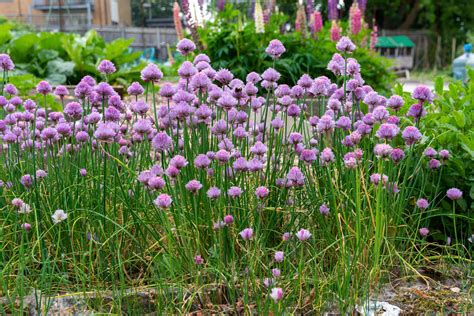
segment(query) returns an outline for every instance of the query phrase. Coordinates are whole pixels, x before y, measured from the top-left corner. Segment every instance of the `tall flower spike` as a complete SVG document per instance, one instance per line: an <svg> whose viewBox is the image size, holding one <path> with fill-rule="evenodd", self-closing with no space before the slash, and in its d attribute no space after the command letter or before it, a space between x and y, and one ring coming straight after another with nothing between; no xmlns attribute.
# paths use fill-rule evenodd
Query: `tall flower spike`
<svg viewBox="0 0 474 316"><path fill-rule="evenodd" d="M377 24L376 26L374 22L373 28L371 32L370 41L370 48L371 50L375 50L375 46L377 42L378 36L378 29Z"/></svg>
<svg viewBox="0 0 474 316"><path fill-rule="evenodd" d="M341 36L341 30L339 26L336 21L337 20L333 20L332 23L330 31L330 36L331 40L335 42L339 40Z"/></svg>
<svg viewBox="0 0 474 316"><path fill-rule="evenodd" d="M173 19L178 39L180 40L184 38L183 33L183 28L180 16L180 8L178 2L174 2L173 9Z"/></svg>
<svg viewBox="0 0 474 316"><path fill-rule="evenodd" d="M265 32L264 23L263 11L259 0L257 0L255 4L254 19L256 31L256 33L263 33Z"/></svg>
<svg viewBox="0 0 474 316"><path fill-rule="evenodd" d="M338 11L337 6L338 0L328 0L328 19L331 20L337 20L338 18Z"/></svg>
<svg viewBox="0 0 474 316"><path fill-rule="evenodd" d="M350 10L350 26L352 34L357 34L361 31L362 25L362 14L356 2L354 2Z"/></svg>

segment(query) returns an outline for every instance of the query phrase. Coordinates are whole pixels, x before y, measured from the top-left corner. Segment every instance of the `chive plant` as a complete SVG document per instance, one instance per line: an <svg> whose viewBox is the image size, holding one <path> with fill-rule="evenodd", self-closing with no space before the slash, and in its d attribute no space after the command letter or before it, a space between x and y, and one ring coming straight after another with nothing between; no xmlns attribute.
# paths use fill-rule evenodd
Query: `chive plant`
<svg viewBox="0 0 474 316"><path fill-rule="evenodd" d="M463 254L460 240L465 232L456 232L451 245L434 244L430 239L429 220L438 207L434 196L427 196L426 185L439 181L448 151L425 150L430 142L418 128L426 107L435 97L428 87L418 86L413 93L414 104L408 108L397 94L386 99L364 83L358 62L349 56L356 48L349 38L341 37L328 67L336 78L302 76L294 87L279 83L278 58L286 51L280 41L272 40L266 50L275 65L260 74L250 72L244 81L235 78L229 69L214 70L207 55L194 53L196 45L185 38L176 47L187 60L178 68L179 82L158 84L164 74L152 63L141 71L141 82L133 82L128 89L129 99L122 99L106 81L117 70L111 61L102 61L97 68L105 77L101 83L86 75L74 89L75 101L66 103L68 89L41 81L36 91L45 96L53 92L64 106L63 112L52 112L29 99L21 99L7 79L14 66L7 54L0 55L3 77L0 100L1 109L0 234L1 293L11 302L0 307L5 314L25 308L15 302L33 292L40 312L47 312L53 295L66 292L95 293L98 302L105 291L113 291L113 310L122 311L130 288L154 288L156 310L172 313L205 309L214 304L225 304L237 311L281 314L285 312L340 310L347 313L374 293L392 267L403 266L406 273L432 251ZM454 201L463 195L458 189L450 189L448 197Z"/></svg>

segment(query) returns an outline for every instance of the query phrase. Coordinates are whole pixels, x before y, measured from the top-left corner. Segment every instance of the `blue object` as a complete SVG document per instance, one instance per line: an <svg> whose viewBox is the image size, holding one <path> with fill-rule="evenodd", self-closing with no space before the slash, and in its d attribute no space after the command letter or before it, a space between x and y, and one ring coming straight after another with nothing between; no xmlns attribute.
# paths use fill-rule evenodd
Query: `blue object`
<svg viewBox="0 0 474 316"><path fill-rule="evenodd" d="M472 44L468 43L464 45L464 54L458 57L453 61L452 66L453 75L454 79L459 80L463 80L461 81L466 82L468 78L467 73L467 68L474 68L474 54L470 53L472 52Z"/></svg>
<svg viewBox="0 0 474 316"><path fill-rule="evenodd" d="M155 57L155 47L148 47L144 49L142 54L140 58L142 60L149 62L155 62L157 61Z"/></svg>

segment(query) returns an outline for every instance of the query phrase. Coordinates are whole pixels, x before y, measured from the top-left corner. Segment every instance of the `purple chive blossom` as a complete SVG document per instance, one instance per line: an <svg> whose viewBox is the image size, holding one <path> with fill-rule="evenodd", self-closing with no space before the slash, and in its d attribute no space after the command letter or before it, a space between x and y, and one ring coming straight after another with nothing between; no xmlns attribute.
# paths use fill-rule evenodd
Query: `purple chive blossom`
<svg viewBox="0 0 474 316"><path fill-rule="evenodd" d="M225 69L221 69L216 73L215 78L215 79L223 85L227 85L231 82L234 77L232 73L229 70Z"/></svg>
<svg viewBox="0 0 474 316"><path fill-rule="evenodd" d="M429 229L425 227L423 227L419 229L419 234L423 237L424 237L428 236L429 232Z"/></svg>
<svg viewBox="0 0 474 316"><path fill-rule="evenodd" d="M30 231L32 226L30 225L32 224L27 223L23 223L22 225L21 223L21 228L24 230L28 232L29 231Z"/></svg>
<svg viewBox="0 0 474 316"><path fill-rule="evenodd" d="M422 198L421 198L416 201L416 203L417 207L423 210L427 209L429 205L429 203L426 199Z"/></svg>
<svg viewBox="0 0 474 316"><path fill-rule="evenodd" d="M196 46L194 42L186 38L181 40L177 43L176 47L178 51L181 55L185 56L193 52L196 48Z"/></svg>
<svg viewBox="0 0 474 316"><path fill-rule="evenodd" d="M234 219L232 215L225 215L223 220L226 225L229 225L233 223L234 221Z"/></svg>
<svg viewBox="0 0 474 316"><path fill-rule="evenodd" d="M441 160L445 160L449 159L450 154L448 150L443 150L445 149L439 151L439 156L443 159Z"/></svg>
<svg viewBox="0 0 474 316"><path fill-rule="evenodd" d="M429 147L424 151L424 155L429 158L435 158L437 154L436 150L431 147Z"/></svg>
<svg viewBox="0 0 474 316"><path fill-rule="evenodd" d="M396 136L397 136L400 131L399 127L396 125L388 123L382 123L376 133L376 135L379 139L384 140L390 141L391 140Z"/></svg>
<svg viewBox="0 0 474 316"><path fill-rule="evenodd" d="M0 70L5 71L10 71L14 70L15 66L11 59L9 55L5 54L0 54Z"/></svg>
<svg viewBox="0 0 474 316"><path fill-rule="evenodd" d="M127 89L127 93L130 95L136 96L140 95L144 93L144 88L137 82L133 82Z"/></svg>
<svg viewBox="0 0 474 316"><path fill-rule="evenodd" d="M28 174L24 175L20 178L20 183L27 189L31 187L33 183L33 178Z"/></svg>
<svg viewBox="0 0 474 316"><path fill-rule="evenodd" d="M403 107L404 103L402 96L394 95L387 100L387 106L392 109L396 111L398 111Z"/></svg>
<svg viewBox="0 0 474 316"><path fill-rule="evenodd" d="M291 237L291 233L287 232L285 232L282 236L282 240L284 241L288 241Z"/></svg>
<svg viewBox="0 0 474 316"><path fill-rule="evenodd" d="M415 99L419 100L420 102L424 102L426 101L430 103L432 102L435 96L429 87L422 85L420 85L415 88L412 94L412 97Z"/></svg>
<svg viewBox="0 0 474 316"><path fill-rule="evenodd" d="M380 175L379 173L375 173L370 176L370 182L374 184L374 185L378 185L380 182L385 185L388 181L388 176L384 175L386 174Z"/></svg>
<svg viewBox="0 0 474 316"><path fill-rule="evenodd" d="M273 277L277 278L281 276L281 272L280 269L276 268L274 268L273 270L272 268L272 273Z"/></svg>
<svg viewBox="0 0 474 316"><path fill-rule="evenodd" d="M271 40L268 46L265 51L268 54L274 58L279 58L286 50L282 43L278 39L275 39Z"/></svg>
<svg viewBox="0 0 474 316"><path fill-rule="evenodd" d="M116 72L116 68L114 64L111 61L107 60L102 60L99 64L97 68L98 71L106 75Z"/></svg>
<svg viewBox="0 0 474 316"><path fill-rule="evenodd" d="M447 190L446 195L449 199L454 200L456 200L461 199L463 194L462 191L456 188L451 188Z"/></svg>
<svg viewBox="0 0 474 316"><path fill-rule="evenodd" d="M376 157L381 158L385 158L390 156L393 150L393 149L390 145L386 144L376 144L374 148L374 153Z"/></svg>
<svg viewBox="0 0 474 316"><path fill-rule="evenodd" d="M256 189L255 194L259 199L263 199L267 197L269 194L269 189L263 186L261 186Z"/></svg>
<svg viewBox="0 0 474 316"><path fill-rule="evenodd" d="M420 119L426 115L426 111L421 103L416 103L411 106L408 111L407 116L413 118L415 122L419 121Z"/></svg>
<svg viewBox="0 0 474 316"><path fill-rule="evenodd" d="M239 235L240 235L242 239L247 241L252 239L253 235L253 229L251 228L246 228L240 232Z"/></svg>
<svg viewBox="0 0 474 316"><path fill-rule="evenodd" d="M243 192L242 189L236 186L233 186L229 188L227 193L231 198L235 198L240 196Z"/></svg>
<svg viewBox="0 0 474 316"><path fill-rule="evenodd" d="M172 197L167 194L163 194L165 193L161 194L154 200L154 203L157 207L162 209L166 209L170 207L172 203Z"/></svg>
<svg viewBox="0 0 474 316"><path fill-rule="evenodd" d="M303 186L304 184L304 176L300 169L297 167L292 167L288 173L287 176L288 185L291 186Z"/></svg>
<svg viewBox="0 0 474 316"><path fill-rule="evenodd" d="M284 252L282 251L277 251L276 253L275 251L274 258L275 262L282 262L284 259Z"/></svg>
<svg viewBox="0 0 474 316"><path fill-rule="evenodd" d="M301 241L305 241L309 239L312 235L309 231L305 229L300 229L296 234L297 238Z"/></svg>
<svg viewBox="0 0 474 316"><path fill-rule="evenodd" d="M321 214L324 216L328 216L330 212L330 208L325 204L322 204L319 209Z"/></svg>
<svg viewBox="0 0 474 316"><path fill-rule="evenodd" d="M203 186L198 180L190 180L185 186L187 190L193 193L197 193Z"/></svg>
<svg viewBox="0 0 474 316"><path fill-rule="evenodd" d="M397 163L404 159L405 155L404 151L403 150L399 148L396 148L392 150L391 157L393 161L393 162Z"/></svg>
<svg viewBox="0 0 474 316"><path fill-rule="evenodd" d="M50 93L51 93L52 89L51 85L47 82L46 81L42 81L38 83L36 87L36 91L41 94L46 95Z"/></svg>
<svg viewBox="0 0 474 316"><path fill-rule="evenodd" d="M352 53L356 48L355 44L347 37L343 36L338 42L336 45L336 49L341 52L346 53Z"/></svg>
<svg viewBox="0 0 474 316"><path fill-rule="evenodd" d="M422 136L422 135L416 127L412 126L407 126L402 133L402 136L405 141L406 145L412 145L418 141Z"/></svg>
<svg viewBox="0 0 474 316"><path fill-rule="evenodd" d="M141 79L146 82L158 82L163 76L163 74L159 68L154 64L150 63L141 71Z"/></svg>
<svg viewBox="0 0 474 316"><path fill-rule="evenodd" d="M216 187L211 187L207 192L207 196L211 199L215 199L219 197L221 193L221 190Z"/></svg>
<svg viewBox="0 0 474 316"><path fill-rule="evenodd" d="M194 261L196 265L202 265L204 262L204 260L201 255L197 255L194 257Z"/></svg>
<svg viewBox="0 0 474 316"><path fill-rule="evenodd" d="M81 177L85 177L87 174L87 170L83 168L79 171Z"/></svg>
<svg viewBox="0 0 474 316"><path fill-rule="evenodd" d="M4 91L8 94L12 95L16 95L18 92L18 91L14 85L10 84L6 84L4 88Z"/></svg>
<svg viewBox="0 0 474 316"><path fill-rule="evenodd" d="M435 159L430 159L429 164L428 164L430 169L436 169L440 168L441 164L441 162L439 160Z"/></svg>
<svg viewBox="0 0 474 316"><path fill-rule="evenodd" d="M165 133L167 132L159 132L153 137L152 142L152 146L155 150L160 151L166 151L172 148L172 139Z"/></svg>
<svg viewBox="0 0 474 316"><path fill-rule="evenodd" d="M270 298L273 299L274 302L277 303L283 298L283 289L281 288L272 288L270 295Z"/></svg>
<svg viewBox="0 0 474 316"><path fill-rule="evenodd" d="M80 103L76 102L70 102L65 106L64 110L64 114L72 120L77 120L81 118L83 113L83 109Z"/></svg>

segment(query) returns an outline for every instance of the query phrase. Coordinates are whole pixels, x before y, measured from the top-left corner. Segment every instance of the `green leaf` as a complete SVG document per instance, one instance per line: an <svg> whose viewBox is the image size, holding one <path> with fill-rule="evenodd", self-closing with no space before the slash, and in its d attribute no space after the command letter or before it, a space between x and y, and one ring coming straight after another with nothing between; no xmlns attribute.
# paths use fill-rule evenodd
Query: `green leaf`
<svg viewBox="0 0 474 316"><path fill-rule="evenodd" d="M436 94L439 95L441 95L443 92L444 83L443 82L443 78L441 77L437 77L435 80L434 85Z"/></svg>
<svg viewBox="0 0 474 316"><path fill-rule="evenodd" d="M455 120L457 125L461 128L463 128L465 125L465 116L463 112L459 111L453 111L452 114Z"/></svg>

